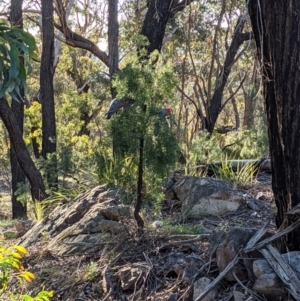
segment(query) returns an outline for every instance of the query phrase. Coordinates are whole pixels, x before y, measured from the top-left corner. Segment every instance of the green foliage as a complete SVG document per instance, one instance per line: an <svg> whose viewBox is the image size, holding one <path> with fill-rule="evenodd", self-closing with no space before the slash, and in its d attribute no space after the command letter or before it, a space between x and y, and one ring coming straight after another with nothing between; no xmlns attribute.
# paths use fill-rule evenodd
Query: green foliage
<svg viewBox="0 0 300 301"><path fill-rule="evenodd" d="M93 281L99 274L99 264L95 262L91 262L87 267L87 268L83 276L84 279L86 280Z"/></svg>
<svg viewBox="0 0 300 301"><path fill-rule="evenodd" d="M7 292L9 293L10 282L14 279L19 280L21 286L24 286L24 281L30 282L36 277L31 272L24 270L21 261L22 257L27 254L27 250L23 246L18 246L8 247L0 246L0 285L1 287L0 292L0 296ZM27 294L9 294L11 300L26 301L49 301L52 296L53 298L53 291L40 291L35 298Z"/></svg>
<svg viewBox="0 0 300 301"><path fill-rule="evenodd" d="M228 161L226 156L221 162L221 163L220 167L215 168L214 172L216 177L227 182L241 186L252 183L253 180L257 171L257 166L256 168L255 164L249 163L241 167L242 166L237 166L237 170L233 170L232 164Z"/></svg>
<svg viewBox="0 0 300 301"><path fill-rule="evenodd" d="M140 62L136 56L123 68L114 79L113 83L118 92L118 98L127 97L134 99L134 104L112 117L110 124L109 133L114 145L114 155L98 154L97 159L98 169L97 173L102 177L111 173L118 183L122 182L122 178L130 181L126 186L131 188L132 193L135 189L137 173L137 168L140 144L141 139L145 140L143 152L144 158L144 192L148 192L149 188L153 190L153 185L159 184L153 179L160 179L160 188L163 179L167 174L169 168L173 168L178 154L178 146L176 137L170 121L166 119L166 116L159 116L158 111L168 105L171 105L175 96L175 89L176 82L171 68L167 66L155 69L151 62Z"/></svg>
<svg viewBox="0 0 300 301"><path fill-rule="evenodd" d="M201 132L194 140L189 155L189 166L192 170L193 166L219 161L225 156L228 159L257 159L266 156L268 152L268 140L266 127L262 125L258 125L259 128L255 128L251 130L246 129L237 131L230 132L225 135L215 133L211 136L205 132Z"/></svg>
<svg viewBox="0 0 300 301"><path fill-rule="evenodd" d="M202 234L203 232L203 226L201 225L183 224L174 224L174 222L170 221L171 222L166 221L162 227L162 231L168 232L168 234L186 234L193 235Z"/></svg>
<svg viewBox="0 0 300 301"><path fill-rule="evenodd" d="M13 98L16 99L21 100L22 98L20 94L20 87L27 89L26 80L26 73L24 64L20 58L20 54L29 56L31 58L36 58L36 47L34 38L30 34L23 31L17 28L11 28L0 20L0 98L3 97L6 92Z"/></svg>

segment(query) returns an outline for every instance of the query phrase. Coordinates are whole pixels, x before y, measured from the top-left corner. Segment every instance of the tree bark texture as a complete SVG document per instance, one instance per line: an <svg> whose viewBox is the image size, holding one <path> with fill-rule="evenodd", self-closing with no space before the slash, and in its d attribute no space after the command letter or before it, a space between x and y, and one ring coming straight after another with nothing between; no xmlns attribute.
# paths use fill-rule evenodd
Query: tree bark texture
<svg viewBox="0 0 300 301"><path fill-rule="evenodd" d="M12 187L12 194L11 198L12 206L12 218L14 219L27 217L27 205L20 202L17 199L16 193L20 185L24 185L26 180L25 175L20 167L13 146L10 149L10 158L12 179L11 183ZM23 0L11 0L11 6L10 19L12 26L14 26L22 29L23 25L22 10ZM22 99L18 99L20 101L12 100L11 109L15 117L17 124L16 124L19 128L21 135L23 135L24 109L24 103ZM23 98L25 97L23 89L21 87L20 93ZM24 61L22 57L20 61Z"/></svg>
<svg viewBox="0 0 300 301"><path fill-rule="evenodd" d="M139 213L141 209L143 197L143 182L144 168L143 170L144 162L144 146L145 140L144 142L144 137L141 137L139 143L139 158L138 171L137 192L137 198L135 203L134 212L134 216L137 223L138 229L139 227L139 231L141 234L144 227L144 222ZM145 113L147 108L145 104L143 107L143 113Z"/></svg>
<svg viewBox="0 0 300 301"><path fill-rule="evenodd" d="M56 146L56 130L55 115L54 92L53 83L54 69L53 65L54 61L54 34L53 11L54 13L53 1L42 1L42 52L40 72L40 88L42 108L42 155L47 161L46 171L48 183L50 187L55 187L57 184L57 177Z"/></svg>
<svg viewBox="0 0 300 301"><path fill-rule="evenodd" d="M119 28L118 17L118 0L110 0L108 6L108 39L109 61L109 72L111 82L114 74L118 69L119 56L118 47ZM112 87L111 89L112 99L114 99L117 95L116 90Z"/></svg>
<svg viewBox="0 0 300 301"><path fill-rule="evenodd" d="M296 0L285 1L271 0L250 0L248 6L263 77L263 91L267 116L270 152L272 168L272 184L277 210L276 223L278 228L285 228L293 222L285 217L285 213L300 202L300 158L299 154L300 146L300 107L299 103L300 95L300 51L300 1ZM287 235L286 245L282 244L283 249L287 247L291 251L300 249L300 228Z"/></svg>
<svg viewBox="0 0 300 301"><path fill-rule="evenodd" d="M160 1L154 0L150 0L148 3L148 10L145 17L143 24L141 33L148 38L149 44L146 49L147 49L147 55L148 55L155 50L161 51L166 25L171 15L171 11L172 7L171 7L173 0L164 0Z"/></svg>
<svg viewBox="0 0 300 301"><path fill-rule="evenodd" d="M31 186L31 191L33 199L38 200L42 200L46 197L45 188L42 177L39 171L36 167L30 156L27 148L23 140L21 132L19 127L16 121L14 114L9 106L7 100L4 98L0 98L0 116L3 121L6 128L9 134L11 145L15 152L19 165L29 181Z"/></svg>

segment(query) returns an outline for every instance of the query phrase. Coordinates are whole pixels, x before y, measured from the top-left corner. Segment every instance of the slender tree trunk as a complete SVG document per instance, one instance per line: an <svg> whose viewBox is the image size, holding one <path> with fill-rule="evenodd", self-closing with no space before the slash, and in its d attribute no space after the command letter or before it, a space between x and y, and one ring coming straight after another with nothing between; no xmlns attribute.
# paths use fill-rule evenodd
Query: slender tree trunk
<svg viewBox="0 0 300 301"><path fill-rule="evenodd" d="M53 12L54 12L53 1L42 0L42 33L43 37L42 42L42 52L40 74L40 86L42 109L42 155L46 162L46 175L49 187L56 189L58 180L57 175L56 141L56 133L55 112L54 95L53 82L54 70L53 66L54 58L54 35Z"/></svg>
<svg viewBox="0 0 300 301"><path fill-rule="evenodd" d="M118 47L119 30L118 13L118 0L110 0L108 6L108 39L109 61L109 71L110 79L112 82L112 78L115 73L118 69L119 54ZM117 95L116 90L112 87L111 86L111 90L112 98L114 99Z"/></svg>
<svg viewBox="0 0 300 301"><path fill-rule="evenodd" d="M19 165L29 181L31 186L31 190L32 196L34 200L42 200L46 197L45 188L42 177L39 171L35 166L30 156L21 134L20 129L16 120L14 114L9 106L7 100L4 98L0 98L0 116L3 121L6 128L9 134L11 145L15 152Z"/></svg>
<svg viewBox="0 0 300 301"><path fill-rule="evenodd" d="M226 55L224 66L218 78L216 83L216 87L212 96L208 103L208 108L209 116L206 116L205 128L209 133L213 133L216 122L219 115L221 106L222 106L222 102L223 92L229 76L232 67L235 61L236 55L240 46L241 46L243 42L250 39L250 33L242 33L246 19L246 16L242 15L239 19L236 26L232 41Z"/></svg>
<svg viewBox="0 0 300 301"><path fill-rule="evenodd" d="M300 51L300 26L300 1L296 0L285 1L269 0L249 0L248 7L250 16L263 76L263 91L267 115L270 151L272 170L272 184L277 210L276 223L278 228L285 228L293 221L286 218L285 213L293 207L300 203L300 158L299 154L300 144L299 134L300 130L300 108L299 104L300 94ZM287 248L291 251L300 249L300 230L299 228L288 235L282 247Z"/></svg>
<svg viewBox="0 0 300 301"><path fill-rule="evenodd" d="M27 217L27 205L22 203L18 201L16 193L20 185L25 185L25 175L20 167L13 147L11 147L10 150L11 174L12 174L12 199L11 197L12 205L12 218L14 219ZM23 29L22 8L23 0L11 0L11 6L10 19L12 26L14 26ZM12 100L11 109L15 116L16 121L20 131L21 135L23 135L24 109L24 103L22 99L18 99L20 101ZM24 99L24 90L20 88L20 94Z"/></svg>
<svg viewBox="0 0 300 301"><path fill-rule="evenodd" d="M112 83L113 75L117 72L118 68L119 55L118 46L119 31L118 14L118 0L110 0L108 6L108 40L109 62L109 69L110 83ZM112 144L113 152L114 156L117 154L119 147L118 141L114 137ZM111 95L112 99L117 98L117 92L115 88L111 85Z"/></svg>
<svg viewBox="0 0 300 301"><path fill-rule="evenodd" d="M140 137L139 148L139 160L138 171L137 192L137 196L134 209L134 216L136 220L140 233L141 233L144 226L144 222L139 213L141 209L143 197L143 176L144 172L143 168L144 162L144 137ZM143 107L143 112L145 113L147 108L145 104Z"/></svg>

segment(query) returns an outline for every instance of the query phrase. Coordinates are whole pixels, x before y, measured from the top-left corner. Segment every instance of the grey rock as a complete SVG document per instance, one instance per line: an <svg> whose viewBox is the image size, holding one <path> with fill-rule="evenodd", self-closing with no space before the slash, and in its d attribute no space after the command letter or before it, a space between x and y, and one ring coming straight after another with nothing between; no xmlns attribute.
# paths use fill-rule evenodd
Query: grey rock
<svg viewBox="0 0 300 301"><path fill-rule="evenodd" d="M121 282L121 286L122 290L124 290L133 289L136 285L138 280L142 278L142 275L146 275L145 274L147 270L147 267L142 265L142 263L137 264L133 264L130 266L126 266L121 268L115 275Z"/></svg>
<svg viewBox="0 0 300 301"><path fill-rule="evenodd" d="M272 273L273 274L265 274L260 276L255 282L252 289L258 293L267 296L272 297L271 299L273 300L280 297L284 297L287 294L285 288L284 284L281 281L277 275Z"/></svg>
<svg viewBox="0 0 300 301"><path fill-rule="evenodd" d="M233 259L241 248L245 247L250 238L256 233L256 229L248 229L236 227L230 230L228 234L226 234L226 238L222 241L217 249L216 256L218 267L221 273ZM240 280L244 280L247 279L247 274L245 270L242 265L239 264L234 267L233 271ZM227 281L235 281L232 271L227 273L226 277L225 277Z"/></svg>
<svg viewBox="0 0 300 301"><path fill-rule="evenodd" d="M205 290L210 284L213 281L209 279L210 278L203 277L199 279L194 283L193 292L193 300L196 300ZM214 287L202 300L203 301L213 301L217 300L218 291L218 287Z"/></svg>
<svg viewBox="0 0 300 301"><path fill-rule="evenodd" d="M105 184L94 188L78 195L75 199L59 205L46 217L40 222L33 227L20 239L19 243L26 247L31 245L40 239L42 233L46 233L49 237L49 242L47 248L60 255L80 253L90 251L94 248L93 244L98 245L103 244L109 240L112 240L112 236L125 235L129 229L125 229L127 223L121 220L131 220L130 207L119 203L119 190L111 190Z"/></svg>
<svg viewBox="0 0 300 301"><path fill-rule="evenodd" d="M179 294L178 293L174 293L172 294L171 294L169 298L168 297L167 301L177 301L179 297Z"/></svg>
<svg viewBox="0 0 300 301"><path fill-rule="evenodd" d="M168 255L167 262L166 271L166 275L173 273L175 273L178 277L179 278L189 283L191 282L193 276L198 272L199 268L203 265L203 261L197 256L192 254L188 256L182 253L172 253Z"/></svg>
<svg viewBox="0 0 300 301"><path fill-rule="evenodd" d="M234 301L244 301L246 298L246 296L242 293L238 291L233 291L233 293Z"/></svg>
<svg viewBox="0 0 300 301"><path fill-rule="evenodd" d="M298 275L300 278L300 251L294 251L292 252L286 253L281 255L284 261L291 266L291 267ZM267 261L263 259L259 260L255 260L253 263L253 271L256 277L259 277L264 274L269 274L274 273L274 271Z"/></svg>
<svg viewBox="0 0 300 301"><path fill-rule="evenodd" d="M185 217L192 218L210 215L223 215L229 212L235 212L239 207L243 197L230 188L226 182L212 178L206 178L190 176L185 176L180 179L174 184L173 189L177 197L182 203L182 213Z"/></svg>

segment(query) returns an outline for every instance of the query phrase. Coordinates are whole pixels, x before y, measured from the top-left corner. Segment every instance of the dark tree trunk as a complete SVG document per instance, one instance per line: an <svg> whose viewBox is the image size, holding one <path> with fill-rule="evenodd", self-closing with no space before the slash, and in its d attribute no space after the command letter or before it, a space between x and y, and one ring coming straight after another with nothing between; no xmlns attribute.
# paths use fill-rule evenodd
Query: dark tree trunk
<svg viewBox="0 0 300 301"><path fill-rule="evenodd" d="M252 76L251 84L248 90L249 91L244 91L245 99L244 120L244 121L243 125L249 129L253 128L254 120L254 114L256 106L256 98L260 88L260 81L257 77L258 72L257 67L258 62L255 60Z"/></svg>
<svg viewBox="0 0 300 301"><path fill-rule="evenodd" d="M110 0L108 6L108 39L109 61L109 71L110 79L111 81L114 74L118 69L119 54L118 49L119 26L118 19L118 0ZM111 89L112 99L114 99L117 95L116 90L112 87Z"/></svg>
<svg viewBox="0 0 300 301"><path fill-rule="evenodd" d="M117 72L118 68L119 55L118 46L119 34L118 11L118 0L110 0L108 6L108 40L109 62L109 69L110 83L112 83L113 75ZM116 155L120 146L117 140L114 137L112 143L113 150L113 154ZM117 92L115 88L111 85L111 95L112 99L117 98Z"/></svg>
<svg viewBox="0 0 300 301"><path fill-rule="evenodd" d="M6 98L0 98L0 116L3 121L6 128L9 134L11 144L15 152L19 165L29 181L31 186L31 190L32 196L34 200L42 200L46 197L45 188L42 177L39 171L35 166L31 158L24 142L21 134L20 129L16 121L14 114L8 104Z"/></svg>
<svg viewBox="0 0 300 301"><path fill-rule="evenodd" d="M300 61L300 42L299 38L300 32L300 1L296 0L285 1L265 0L249 0L248 7L257 48L263 76L263 90L267 115L270 151L272 170L272 184L277 210L276 223L278 228L286 228L292 221L286 218L285 213L300 202L300 158L299 154L300 144L299 134L300 130L300 108L299 104L300 94L300 71L299 67ZM286 245L282 244L283 249L287 247L290 251L300 249L300 228L288 235L285 241Z"/></svg>
<svg viewBox="0 0 300 301"><path fill-rule="evenodd" d="M10 150L11 174L12 174L12 199L11 197L12 205L12 218L14 219L27 217L27 205L20 202L17 199L16 193L20 185L25 184L25 175L20 167L13 147L11 147ZM10 19L12 26L14 26L23 29L22 8L23 0L11 0L11 6ZM24 103L22 99L19 99L19 101L13 100L12 101L11 109L14 113L17 124L16 124L19 128L21 135L23 135L24 107ZM20 88L20 94L24 99L24 90ZM24 60L21 58L22 62Z"/></svg>
<svg viewBox="0 0 300 301"><path fill-rule="evenodd" d="M54 35L53 12L54 12L53 1L42 1L42 52L40 72L40 89L42 108L42 155L46 162L46 175L49 187L56 189L58 180L57 176L56 141L56 133L55 112L54 95L53 82L54 70L53 66L54 58Z"/></svg>
<svg viewBox="0 0 300 301"><path fill-rule="evenodd" d="M147 57L149 57L149 54L155 50L160 51L162 47L163 43L163 37L164 39L166 25L171 15L172 6L173 0L165 0L161 1L153 0L149 0L148 3L148 10L146 14L141 33L148 38L149 44L146 49L147 51Z"/></svg>
<svg viewBox="0 0 300 301"><path fill-rule="evenodd" d="M229 76L231 69L233 65L239 48L243 42L250 39L251 37L250 33L242 33L246 19L246 16L241 16L238 21L235 30L230 46L226 54L225 63L224 61L224 66L216 82L216 87L213 94L211 98L208 102L208 116L206 116L204 127L209 133L212 133L214 129L218 116L219 116L222 103L223 92Z"/></svg>
<svg viewBox="0 0 300 301"><path fill-rule="evenodd" d="M140 234L142 234L142 231L144 226L144 222L139 213L141 209L143 197L143 177L144 169L143 171L144 159L144 137L140 137L139 148L139 158L138 171L137 192L137 196L134 209L134 216L138 226ZM146 109L146 105L144 105L143 107L143 111L145 114L147 107Z"/></svg>

